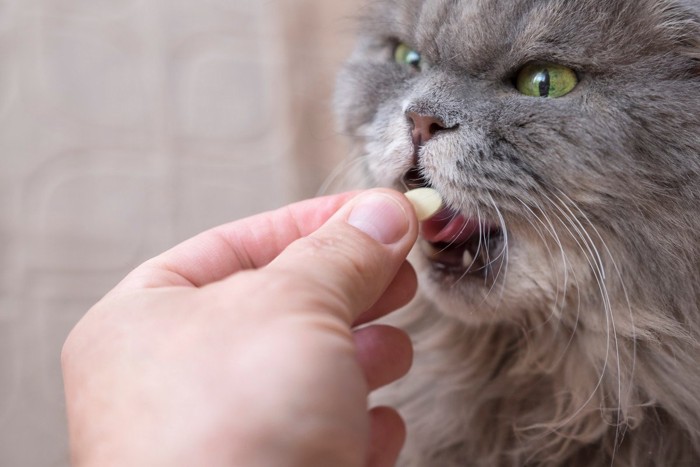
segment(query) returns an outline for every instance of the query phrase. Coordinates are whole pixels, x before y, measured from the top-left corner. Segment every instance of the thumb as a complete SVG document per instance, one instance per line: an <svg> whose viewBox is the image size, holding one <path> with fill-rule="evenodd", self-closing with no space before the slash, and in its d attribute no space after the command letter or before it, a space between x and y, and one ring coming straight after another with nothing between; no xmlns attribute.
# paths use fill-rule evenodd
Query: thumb
<svg viewBox="0 0 700 467"><path fill-rule="evenodd" d="M332 313L351 325L358 316L377 302L392 282L415 242L418 234L418 223L412 206L406 198L398 192L382 189L376 189L361 194L342 207L331 219L315 232L293 243L265 268L268 274L281 274L294 283L295 296L289 299L300 300L290 306L312 307Z"/></svg>

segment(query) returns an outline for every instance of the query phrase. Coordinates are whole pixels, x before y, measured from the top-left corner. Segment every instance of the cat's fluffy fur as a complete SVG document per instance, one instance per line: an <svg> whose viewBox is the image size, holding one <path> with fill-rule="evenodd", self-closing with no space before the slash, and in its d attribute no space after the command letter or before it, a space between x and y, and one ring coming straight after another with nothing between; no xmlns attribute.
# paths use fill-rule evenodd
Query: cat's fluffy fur
<svg viewBox="0 0 700 467"><path fill-rule="evenodd" d="M700 465L700 0L378 0L368 5L357 49L338 80L337 107L343 131L350 135L366 180L371 184L400 188L408 170L422 174L425 183L439 190L453 211L498 223L508 234L507 259L488 281L449 277L432 267L427 256L416 251L414 258L423 289L416 303L398 314L396 321L410 332L417 350L412 374L382 394L382 401L398 407L408 423L409 437L401 463L407 466L663 466ZM555 100L519 95L512 78L525 64L550 61L576 69L581 81L571 94ZM407 110L433 115L455 128L414 149ZM428 65L421 72L392 60L392 51L400 41L419 51Z"/></svg>

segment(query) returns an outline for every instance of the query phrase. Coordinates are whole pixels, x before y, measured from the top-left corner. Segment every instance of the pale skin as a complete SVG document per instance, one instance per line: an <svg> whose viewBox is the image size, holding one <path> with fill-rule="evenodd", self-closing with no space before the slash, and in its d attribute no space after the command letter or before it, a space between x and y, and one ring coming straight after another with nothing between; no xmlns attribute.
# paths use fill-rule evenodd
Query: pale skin
<svg viewBox="0 0 700 467"><path fill-rule="evenodd" d="M417 237L418 223L411 205L402 194L387 190L374 190L311 200L229 224L200 235L141 265L88 312L68 337L62 357L73 466L211 466L331 466L384 467L394 464L406 435L402 419L392 408L368 408L368 394L406 374L413 358L410 341L402 331L386 326L362 326L408 303L416 291L416 275L405 259Z"/></svg>

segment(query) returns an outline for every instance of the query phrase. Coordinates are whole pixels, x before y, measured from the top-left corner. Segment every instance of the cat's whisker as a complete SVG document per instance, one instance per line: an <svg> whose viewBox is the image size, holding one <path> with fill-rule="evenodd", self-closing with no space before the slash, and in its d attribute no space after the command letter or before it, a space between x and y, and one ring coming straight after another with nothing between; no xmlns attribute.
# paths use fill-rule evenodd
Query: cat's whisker
<svg viewBox="0 0 700 467"><path fill-rule="evenodd" d="M565 198L569 200L569 202L577 211L591 228L605 250L608 258L614 269L624 296L626 305L631 322L632 332L632 337L636 343L636 330L634 316L627 288L619 267L606 242L598 230L588 217L573 200L560 190L559 193Z"/></svg>
<svg viewBox="0 0 700 467"><path fill-rule="evenodd" d="M601 272L600 276L597 280L602 286L602 297L604 304L604 308L606 313L607 333L607 339L609 343L612 336L614 346L617 382L617 397L618 403L616 422L615 439L613 445L613 451L611 455L612 462L614 462L618 446L621 441L621 414L622 388L622 373L620 363L620 357L619 344L615 319L606 286L604 272ZM559 198L557 198L561 204L568 212L567 218L576 223L575 229L585 231L589 244L597 253L598 251L584 227L566 204ZM606 356L606 362L605 369L609 357L609 352ZM602 264L602 260L598 253L599 262Z"/></svg>
<svg viewBox="0 0 700 467"><path fill-rule="evenodd" d="M600 242L606 253L608 258L612 265L622 290L630 320L630 324L632 336L632 357L630 373L629 377L631 381L635 372L636 366L636 359L637 345L635 320L626 286L618 265L607 244L602 236L590 219L570 197L559 189L559 194L573 207L592 229L595 235ZM616 438L615 447L622 443L626 430L627 425L622 423L622 432L618 432L619 439ZM622 397L622 388L619 386L619 399L618 410L621 411ZM628 384L627 394L627 398L631 400L631 394L633 390L632 384ZM622 378L619 368L619 353L618 355L618 378Z"/></svg>
<svg viewBox="0 0 700 467"><path fill-rule="evenodd" d="M559 221L563 227L580 249L585 259L594 272L597 264L590 245L586 244L586 238L578 229L568 214L550 198L543 194L544 198L560 213L551 212ZM581 404L579 408L561 423L567 424L576 419L590 403L594 398L599 390L602 386L610 357L610 347L608 344L602 367L596 384L592 389L587 399ZM611 323L611 308L609 304L609 298L606 287L600 280L600 272L593 275L598 285L603 301L605 316L607 339L610 343L611 334L615 335L614 324Z"/></svg>
<svg viewBox="0 0 700 467"><path fill-rule="evenodd" d="M349 174L353 173L357 168L364 165L369 158L367 155L363 154L362 155L350 156L342 160L331 172L326 178L317 191L316 196L323 196L335 191L331 188L340 181L347 183L349 178Z"/></svg>
<svg viewBox="0 0 700 467"><path fill-rule="evenodd" d="M541 228L534 223L527 215L522 216L541 240L547 254L550 263L554 263L554 254ZM556 239L556 233L549 230L542 220L532 210L522 199L517 198L517 200L533 218L537 220L549 235ZM557 313L555 311L558 305L560 292L559 282L557 277L556 287L554 308L538 327L543 327L553 319ZM564 253L562 249L562 254Z"/></svg>
<svg viewBox="0 0 700 467"><path fill-rule="evenodd" d="M497 283L498 283L503 271L503 278L500 282L501 289L498 300L494 308L498 309L503 299L503 295L505 290L507 277L508 263L509 258L508 253L509 245L508 232L504 218L501 212L491 194L489 194L490 202L494 209L499 220L500 233L503 238L503 245L501 250L493 261L494 262L498 262L498 269L493 280L490 288L486 295L488 297Z"/></svg>
<svg viewBox="0 0 700 467"><path fill-rule="evenodd" d="M467 276L469 271L476 263L477 259L481 253L481 248L484 247L482 242L483 236L482 216L478 205L476 206L477 216L477 222L479 231L478 234L478 241L477 248L474 253L472 260L466 268L464 273L453 282L452 286L454 287Z"/></svg>
<svg viewBox="0 0 700 467"><path fill-rule="evenodd" d="M560 290L558 276L557 279L557 289L555 297L554 309L546 319L540 326L544 326L554 317L555 311L561 315L566 299L568 293L569 273L570 264L566 252L554 226L551 220L545 211L541 207L535 206L547 222L547 224L525 203L521 199L517 200L522 204L526 211L539 222L556 243L561 254L562 267L564 272L563 284ZM576 273L572 269L573 281L576 286L577 295L577 302L575 319L571 330L569 339L565 346L563 347L559 361L562 361L566 353L572 342L579 324L581 301L579 283ZM533 228L541 239L548 253L551 262L554 263L554 256L549 246L549 242L545 239L539 228L531 221L525 217L527 221ZM559 301L560 291L562 301L560 306ZM562 307L557 310L558 306Z"/></svg>
<svg viewBox="0 0 700 467"><path fill-rule="evenodd" d="M457 286L468 274L471 269L476 263L477 259L479 256L482 245L481 226L481 217L477 206L477 216L479 228L479 232L477 248L472 256L470 264L465 266L465 271L452 283L451 287L453 288ZM463 233L465 226L460 231L460 233Z"/></svg>
<svg viewBox="0 0 700 467"><path fill-rule="evenodd" d="M603 299L608 319L612 327L615 349L617 358L618 392L618 397L622 396L621 383L621 372L619 358L619 344L616 329L615 318L612 311L612 305L610 301L605 280L605 274L602 259L592 239L583 225L574 214L570 207L558 197L557 198L560 204L566 209L566 213L562 212L572 224L579 233L583 232L586 236L585 240L589 247L589 251L592 249L596 254L600 268L600 276L597 280L602 289L603 296L601 298ZM559 204L553 203L555 205L559 208Z"/></svg>
<svg viewBox="0 0 700 467"><path fill-rule="evenodd" d="M608 342L612 339L615 351L618 398L618 404L616 422L615 440L613 444L613 450L611 457L614 461L617 449L621 442L625 429L621 422L622 416L621 412L622 396L622 374L620 362L620 354L617 330L607 287L604 281L605 275L602 270L602 260L597 248L584 227L567 204L557 197L563 208L548 197L547 198L550 202L564 217L576 232L590 254L595 253L598 260L596 264L601 268L594 276L600 288L606 319L607 338ZM605 374L610 355L609 350L609 344L606 348L605 360L601 372L601 379L591 396L597 391ZM587 222L593 227L589 220L586 216ZM591 256L589 264L593 265ZM587 401L582 408L589 403ZM580 208L576 207L580 211Z"/></svg>
<svg viewBox="0 0 700 467"><path fill-rule="evenodd" d="M456 240L452 240L446 244L440 251L441 252L447 251L448 250L452 247L456 245ZM467 226L463 225L460 229L455 235L455 238L457 238L462 234L464 233ZM450 214L449 220L447 221L448 223L452 221L458 217L460 213L453 212L455 213ZM447 218L444 219L447 220Z"/></svg>
<svg viewBox="0 0 700 467"><path fill-rule="evenodd" d="M548 230L553 237L558 247L561 254L562 267L563 271L563 279L561 300L561 305L559 305L559 296L558 292L555 301L555 307L560 306L559 311L560 315L566 304L566 300L568 292L569 276L569 269L574 277L574 282L577 286L576 288L578 291L578 278L575 271L571 266L571 262L569 260L562 242L552 221L548 214L537 204L537 208L546 221L548 226ZM577 311L576 320L572 330L572 336L574 335L578 324L579 314L580 310L578 308ZM580 297L579 295L578 304L580 308ZM557 289L559 286L559 282L557 278Z"/></svg>
<svg viewBox="0 0 700 467"><path fill-rule="evenodd" d="M539 222L544 229L554 240L560 250L562 263L564 268L565 284L568 283L568 277L569 261L562 243L553 224L546 211L536 205L536 209L540 212L547 222L546 224L528 205L521 200L518 200L529 214ZM569 436L567 433L560 430L565 427L567 423L575 418L578 412L577 413L564 419L559 421L555 424L534 424L527 427L520 428L525 431L530 430L544 430L538 437L542 443L546 438L547 434L556 434L564 438ZM577 293L578 297L577 301L576 318L567 343L563 348L558 360L553 362L553 366L557 366L564 360L566 352L573 341L579 321L581 300L580 293L577 286ZM552 260L553 255L546 240L538 227L526 217L527 222L532 226L535 231L542 240ZM534 459L537 453L554 446L555 441L551 441L548 445L545 441L538 451L531 454L530 459ZM574 271L572 271L574 284L578 284L578 279ZM565 299L566 291L566 285L563 292ZM582 406L582 409L589 403L585 402ZM551 320L552 316L551 314L547 321ZM554 301L558 304L558 299Z"/></svg>

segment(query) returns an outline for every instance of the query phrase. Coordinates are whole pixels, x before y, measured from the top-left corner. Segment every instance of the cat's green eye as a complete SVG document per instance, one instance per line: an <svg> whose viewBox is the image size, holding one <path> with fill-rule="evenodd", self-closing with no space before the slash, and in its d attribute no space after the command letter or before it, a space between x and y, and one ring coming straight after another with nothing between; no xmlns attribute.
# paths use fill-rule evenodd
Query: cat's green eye
<svg viewBox="0 0 700 467"><path fill-rule="evenodd" d="M515 83L518 91L527 96L555 98L563 96L570 93L577 85L579 81L576 73L571 69L562 65L552 64L531 64L526 66L519 72Z"/></svg>
<svg viewBox="0 0 700 467"><path fill-rule="evenodd" d="M416 69L420 70L422 65L422 59L421 54L404 43L401 43L396 46L394 53L394 59L397 63L410 66Z"/></svg>

